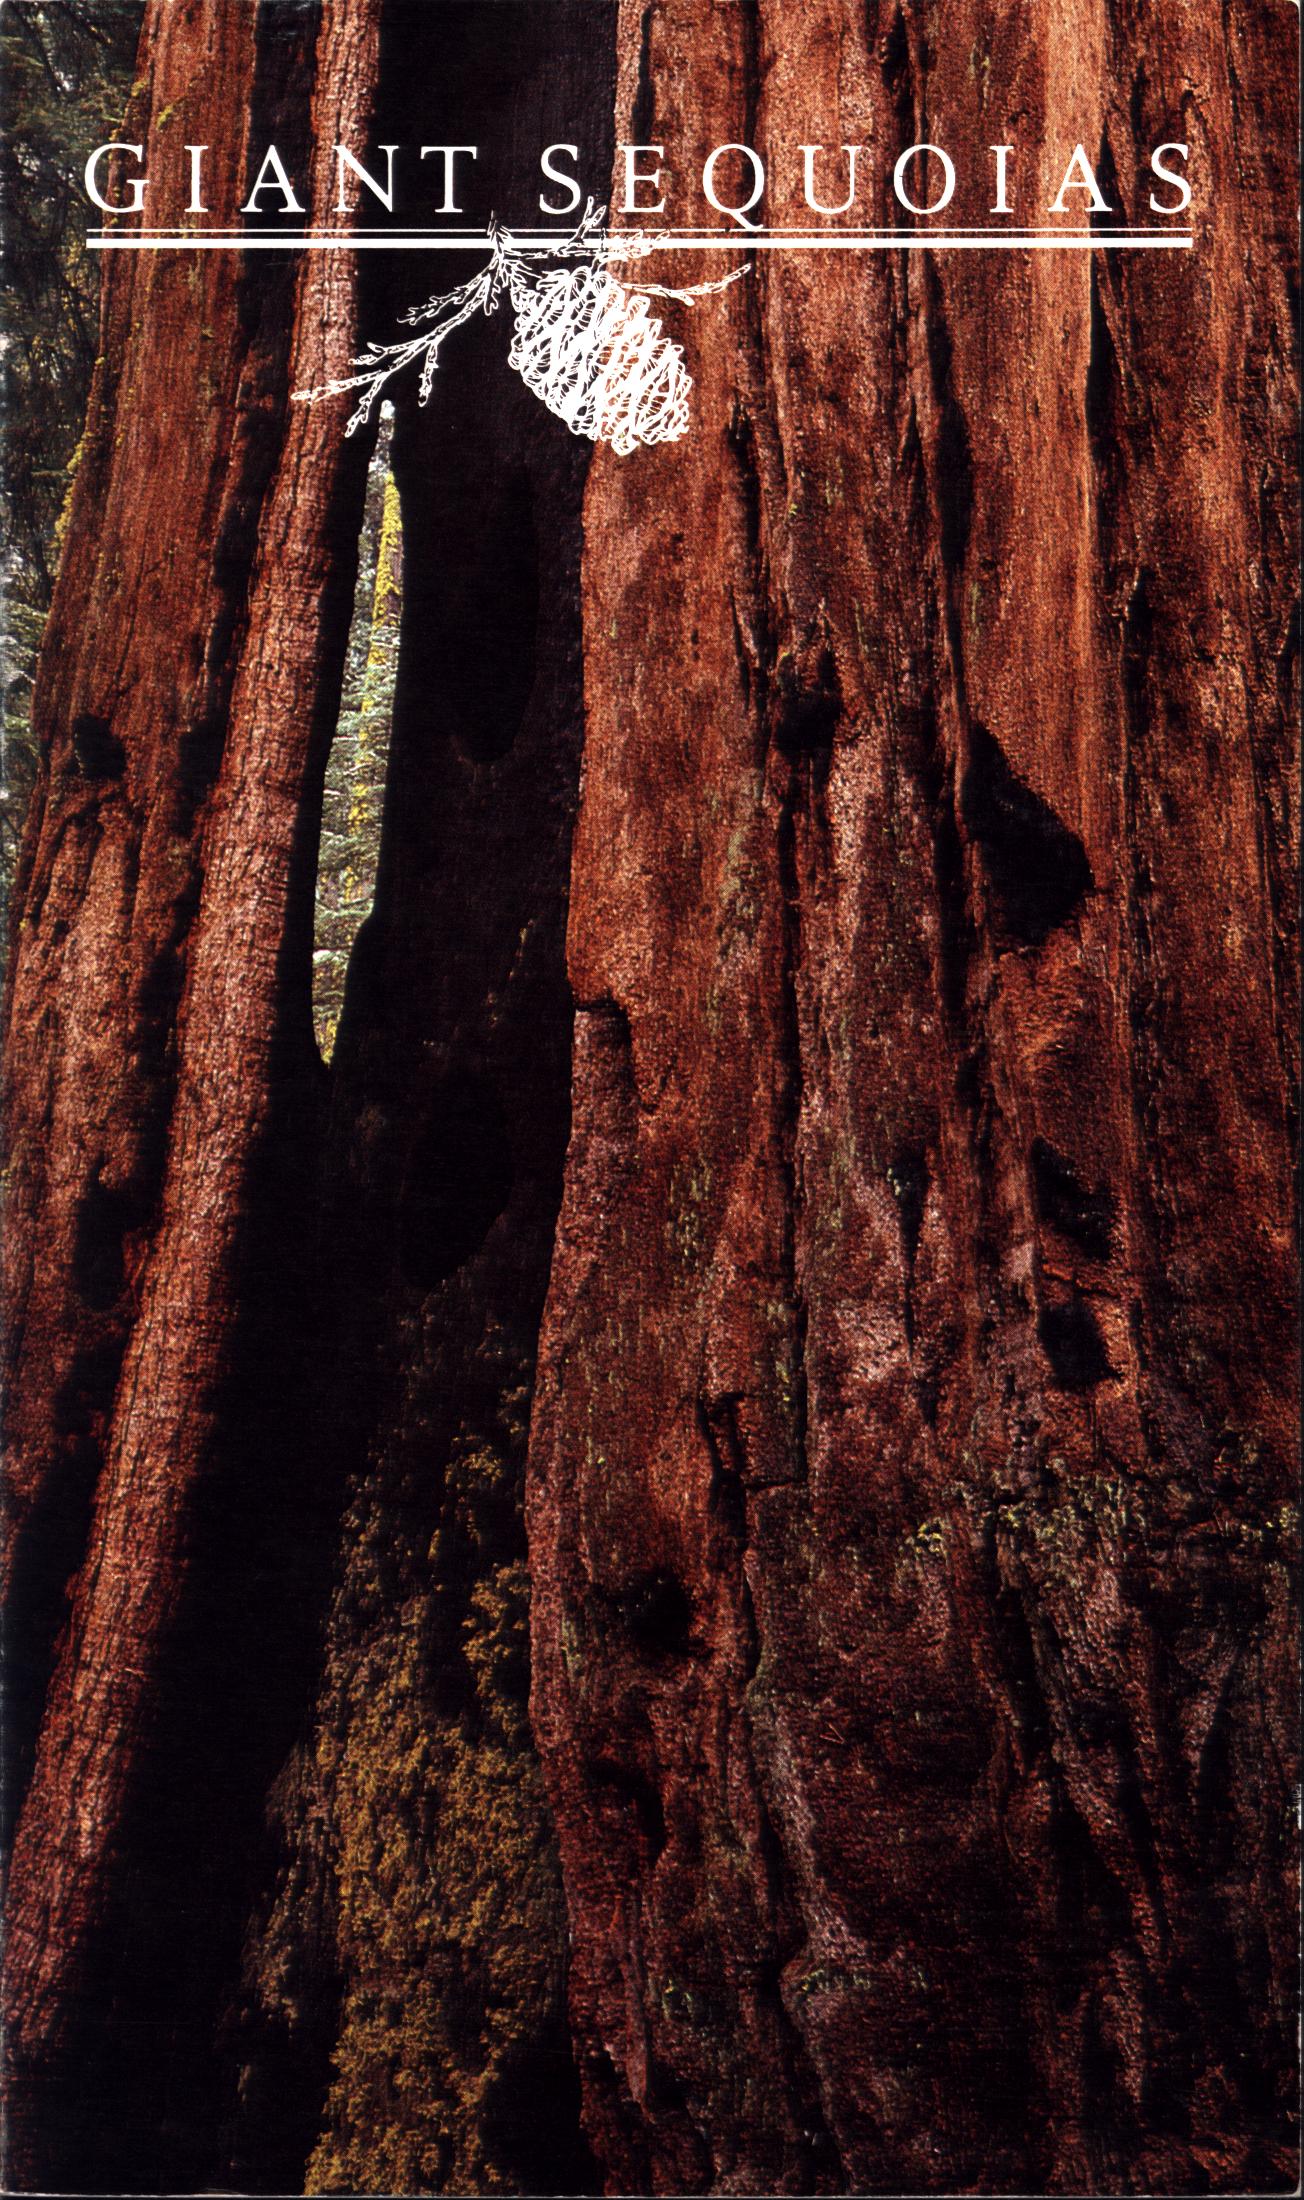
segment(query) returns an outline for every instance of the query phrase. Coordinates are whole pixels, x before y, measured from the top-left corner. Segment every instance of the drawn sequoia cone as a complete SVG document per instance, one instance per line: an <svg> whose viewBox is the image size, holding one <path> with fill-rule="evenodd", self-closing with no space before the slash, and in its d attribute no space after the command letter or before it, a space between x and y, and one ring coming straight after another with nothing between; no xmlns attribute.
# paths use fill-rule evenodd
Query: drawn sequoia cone
<svg viewBox="0 0 1304 2200"><path fill-rule="evenodd" d="M648 295L628 289L596 265L539 274L518 262L509 266L508 285L516 323L508 360L530 388L574 433L607 443L624 456L640 445L676 439L688 431L691 382L680 347L664 335L660 321L651 317Z"/></svg>

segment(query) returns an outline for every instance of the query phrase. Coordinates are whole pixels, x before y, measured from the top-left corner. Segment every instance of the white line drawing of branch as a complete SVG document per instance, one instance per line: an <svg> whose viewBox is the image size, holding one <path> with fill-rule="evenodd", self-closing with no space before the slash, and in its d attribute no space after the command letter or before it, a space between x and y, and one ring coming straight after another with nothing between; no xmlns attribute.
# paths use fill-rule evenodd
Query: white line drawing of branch
<svg viewBox="0 0 1304 2200"><path fill-rule="evenodd" d="M689 304L723 291L750 272L750 261L720 279L683 288L624 280L610 272L610 261L644 258L664 242L655 231L610 238L605 227L607 211L590 198L576 230L554 241L522 243L493 219L489 225L490 259L475 276L402 316L417 333L388 344L369 343L353 362L359 372L295 394L297 402L314 402L356 391L361 393L344 432L349 436L367 423L386 384L410 365L420 362L419 403L428 403L445 338L478 313L493 314L506 296L515 318L508 361L537 396L576 434L611 444L618 453L683 436L690 425L689 396L693 384L680 349L649 311L649 299L665 298Z"/></svg>

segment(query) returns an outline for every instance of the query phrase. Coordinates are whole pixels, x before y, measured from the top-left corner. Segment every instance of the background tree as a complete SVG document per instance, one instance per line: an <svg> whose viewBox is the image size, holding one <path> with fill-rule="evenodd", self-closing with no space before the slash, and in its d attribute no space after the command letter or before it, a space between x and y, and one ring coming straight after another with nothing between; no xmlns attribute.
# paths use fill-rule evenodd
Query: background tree
<svg viewBox="0 0 1304 2200"><path fill-rule="evenodd" d="M4 444L3 509L7 544L0 634L0 951L3 955L4 910L37 761L30 731L31 687L57 560L59 528L84 417L97 340L99 266L84 244L89 209L79 186L88 148L116 136L127 96L142 11L141 0L96 0L94 7L71 0L11 0L0 15L0 211L4 216L0 271L6 294L6 337L3 365Z"/></svg>
<svg viewBox="0 0 1304 2200"><path fill-rule="evenodd" d="M386 406L370 463L355 596L337 728L326 767L317 883L313 985L314 1024L324 1060L331 1057L342 1006L350 950L373 902L398 657L402 595L402 534L398 488L388 462L392 409Z"/></svg>

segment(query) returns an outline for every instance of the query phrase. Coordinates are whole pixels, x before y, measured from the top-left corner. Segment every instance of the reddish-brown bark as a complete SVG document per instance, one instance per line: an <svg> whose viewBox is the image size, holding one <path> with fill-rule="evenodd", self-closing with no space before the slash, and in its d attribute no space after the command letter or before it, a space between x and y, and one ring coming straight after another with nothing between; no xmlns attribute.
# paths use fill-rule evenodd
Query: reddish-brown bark
<svg viewBox="0 0 1304 2200"><path fill-rule="evenodd" d="M206 1535L217 1482L255 1551L277 1469L231 1471L249 1425L257 1336L294 1264L274 1234L294 1227L292 1136L311 1128L310 946L315 768L338 685L349 510L361 488L334 419L286 400L347 361L353 336L354 261L342 253L250 284L237 258L147 254L115 261L105 287L103 354L35 710L45 754L21 886L9 1006L11 1589L23 1696L43 1709L13 1842L7 1897L4 2008L9 2073L8 2180L55 2185L113 2161L123 2182L166 2171L170 2138L186 2176L198 2133L166 2129L167 2039L183 2035L213 1877L221 1878L222 1789L238 1775L220 1747L204 1775L195 1720L230 1745L223 1683L259 1644L263 1587L223 1616ZM334 139L364 130L375 79L376 8L250 11L215 3L198 9L152 8L142 37L137 129L158 172L181 137L230 147L233 115L304 145L312 102L313 206L326 206ZM141 1995L172 2004L165 2032L132 2036ZM211 1847L173 1802L181 1789L193 1810L208 1796ZM258 1170L272 1171L256 1245L249 1230ZM169 1940L168 1888L195 1938ZM200 1634L210 1691L196 1682L190 1631ZM134 2085L153 2103L136 2125ZM196 1852L166 1854L183 1830ZM268 1684L245 1673L240 1698Z"/></svg>
<svg viewBox="0 0 1304 2200"><path fill-rule="evenodd" d="M1267 2189L1292 2174L1293 1403L1294 810L1292 45L1283 10L1145 11L1115 0L991 9L621 3L618 134L690 147L867 143L879 217L899 145L1015 141L1031 219L1082 137L1122 215L1143 216L1149 146L1191 140L1198 242L1191 255L775 259L678 326L696 381L688 440L595 466L584 511L584 722L577 632L583 451L506 370L503 317L463 331L427 413L396 388L407 595L377 907L356 947L329 1088L310 1035L311 869L363 486L339 408L288 407L348 356L362 280L370 334L417 296L407 266L125 257L109 266L100 367L36 707L45 753L20 888L7 1031L9 1510L4 1551L17 1815L7 1910L8 2181L15 2186L224 2182L223 2119L242 2185L511 2190L587 2180L561 2012L564 1928L556 1854L524 1714L526 1601L534 1598L534 1714L561 1846L587 2134L609 2189ZM537 137L609 141L607 50L579 10L367 5L156 5L129 127L160 173L181 141L296 147L322 210L331 145L485 130L521 191ZM519 1499L535 1341L565 1144L564 874L581 731L587 776L573 870L574 1120L534 1413L528 1582ZM304 1711L308 1724L272 1792L278 1834L233 2011L261 1797ZM316 1685L307 1667L319 1563L337 1569ZM956 219L984 219L990 170L962 177Z"/></svg>
<svg viewBox="0 0 1304 2200"><path fill-rule="evenodd" d="M363 451L342 441L348 401L291 411L287 390L319 384L349 357L362 284L370 333L465 267L334 254L279 278L272 263L207 257L155 293L136 272L186 261L110 262L108 367L119 395L97 407L46 664L51 689L72 679L81 624L85 680L109 683L124 626L156 680L97 721L111 843L138 886L133 901L27 884L15 981L9 1124L19 1179L13 1242L49 1254L15 1279L13 1305L32 1304L15 1372L15 1599L31 1645L17 1691L44 1713L14 1848L10 1902L10 2175L22 2183L169 2185L235 2176L255 2186L509 2188L591 2182L565 2018L561 1885L528 1722L528 1602L521 1500L531 1374L567 1130L570 1015L564 968L565 884L579 757L579 504L587 452L509 370L505 315L463 331L437 403L419 411L414 381L397 386L393 450L409 563L384 854L375 909L356 948L329 1085L308 1025L312 875L320 781L344 644ZM445 131L484 138L495 191L537 183L529 129L609 144L610 52L578 9L406 8L377 11L299 11L247 16L238 76L201 13L164 69L164 18L146 25L142 67L148 165L164 183L163 128L225 148L241 115L255 159L273 134L326 213L334 143L419 142L437 100ZM133 568L121 602L85 554L107 514L146 561L172 513L173 478L141 478L141 414L158 446L189 452L172 596L154 597ZM137 1082L93 1093L80 1032L90 1022L95 1064L133 1059L139 994L149 993L153 1115ZM32 825L38 881L69 777L63 692L43 701L49 815ZM202 782L181 818L167 773L195 764L186 670L208 666ZM337 1573L315 1688L304 1655L324 1559ZM259 1855L262 1792L304 1717L307 1731L272 1790L277 1852ZM262 1913L238 1986L240 1906L265 1860ZM95 1351L91 1396L42 1401ZM64 1591L71 1613L46 1676Z"/></svg>
<svg viewBox="0 0 1304 2200"><path fill-rule="evenodd" d="M1292 866L1295 20L1287 9L1144 11L1120 3L836 11L822 3L712 10L621 7L618 139L869 144L883 196L901 145L1019 141L1021 186L1044 208L1081 138L1123 219L1144 218L1150 146L1190 139L1197 243L1190 254L772 258L691 325L695 428L678 447L594 464L586 502L586 751L568 937L577 1012L573 1135L540 1361L530 1500L536 1719L559 1830L572 1933L571 2006L590 2134L613 2190L1268 2189L1294 2177L1293 1548ZM958 193L955 220L986 219L986 169Z"/></svg>

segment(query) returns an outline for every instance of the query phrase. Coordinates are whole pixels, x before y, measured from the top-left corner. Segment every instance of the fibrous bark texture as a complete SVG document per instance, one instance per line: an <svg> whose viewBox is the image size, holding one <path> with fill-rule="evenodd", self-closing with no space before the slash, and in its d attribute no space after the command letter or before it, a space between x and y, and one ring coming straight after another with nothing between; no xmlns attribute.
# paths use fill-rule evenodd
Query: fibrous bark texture
<svg viewBox="0 0 1304 2200"><path fill-rule="evenodd" d="M572 1139L541 1351L529 1484L536 1722L558 1825L572 1938L571 2009L589 2134L614 2190L1264 2190L1294 2179L1293 1622L1293 779L1293 14L1285 8L1142 10L1115 0L841 11L816 0L712 10L628 0L620 15L617 136L642 142L867 145L885 224L893 160L911 142L1018 142L1021 210L1038 222L1083 139L1118 223L1146 219L1150 147L1190 141L1195 247L1188 253L769 257L692 326L694 433L677 447L593 465L585 508L585 771L568 928L576 1023ZM987 220L988 168L960 185L951 220Z"/></svg>
<svg viewBox="0 0 1304 2200"><path fill-rule="evenodd" d="M20 880L7 1032L9 1446L6 1653L19 1712L9 1733L14 1830L5 1922L4 2018L8 2067L7 2181L26 2188L125 2189L210 2175L213 2003L238 1943L239 1867L282 1721L297 1597L302 1470L288 1444L283 1371L303 1277L305 1164L321 1095L309 1004L315 804L338 684L363 477L335 422L286 399L346 365L352 345L354 264L125 253L106 273L101 360L35 706L44 757ZM145 19L131 125L158 175L180 172L183 138L229 149L275 134L312 176L312 207L327 207L335 139L366 131L375 79L376 8L158 3Z"/></svg>

